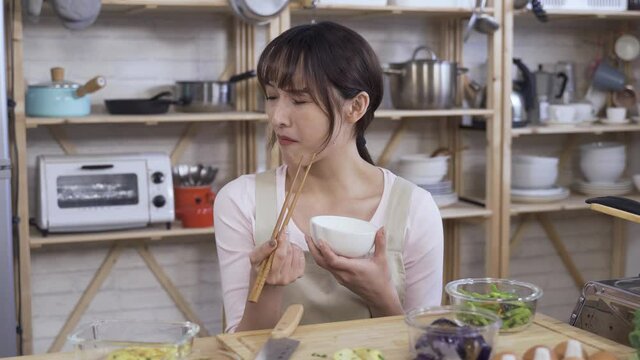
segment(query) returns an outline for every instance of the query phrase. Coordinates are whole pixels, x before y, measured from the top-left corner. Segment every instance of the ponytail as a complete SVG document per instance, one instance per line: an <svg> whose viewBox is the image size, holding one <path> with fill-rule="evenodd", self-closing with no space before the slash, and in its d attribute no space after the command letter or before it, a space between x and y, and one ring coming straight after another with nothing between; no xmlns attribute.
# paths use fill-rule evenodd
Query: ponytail
<svg viewBox="0 0 640 360"><path fill-rule="evenodd" d="M360 134L356 136L356 144L358 152L361 157L362 158L369 163L373 165L375 165L366 147L366 139L365 139L363 134Z"/></svg>

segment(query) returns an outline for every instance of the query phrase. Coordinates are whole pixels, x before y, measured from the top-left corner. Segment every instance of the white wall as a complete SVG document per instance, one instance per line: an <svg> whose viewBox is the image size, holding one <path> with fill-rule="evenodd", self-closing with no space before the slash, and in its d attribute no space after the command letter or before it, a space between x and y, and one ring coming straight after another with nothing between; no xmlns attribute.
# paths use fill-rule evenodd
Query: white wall
<svg viewBox="0 0 640 360"><path fill-rule="evenodd" d="M171 86L177 79L215 79L222 71L231 45L224 31L229 26L229 18L219 15L188 13L166 13L161 15L141 14L127 16L105 15L90 29L80 32L66 31L55 18L44 18L37 24L25 24L25 76L29 83L45 81L51 66L65 66L68 79L82 82L100 73L108 78L108 87L92 96L96 106L105 98L144 97ZM35 352L45 352L108 250L107 245L44 247L33 252L33 313ZM183 318L133 249L125 252L84 317L82 323L97 318L128 318L178 320ZM212 334L221 330L221 298L213 238L203 241L152 245L152 251L202 319ZM545 292L540 311L566 320L577 298L577 291L539 228L534 227L513 256L512 276L542 285ZM185 126L172 124L157 126L133 125L96 125L67 127L67 131L80 153L93 153L134 150L170 151ZM363 34L372 44L383 62L407 61L415 47L426 43L437 49L438 25L420 17L339 19ZM587 279L607 278L608 272L610 222L603 217L583 212L551 214ZM577 38L589 39L600 30L595 25L546 27L530 24L518 30L517 39L527 39L516 44L516 53L532 66L534 62L572 58L585 59L589 52ZM233 173L233 125L224 124L204 124L194 143L184 155L181 161L210 163L221 168L216 188L231 178ZM480 225L462 224L462 276L481 276L483 272L484 229ZM400 145L397 153L430 151L438 147L437 133L432 122L411 123L409 134ZM30 204L33 211L35 155L61 152L44 127L29 131ZM465 175L476 180L484 168L484 135L479 132L465 135L465 143L472 145L465 152ZM465 63L476 77L486 57L484 37L474 35L466 46ZM394 126L391 122L378 121L374 123L367 137L374 158L379 155ZM530 147L542 153L548 153L562 141L558 136L516 142L516 146ZM391 107L386 95L383 107ZM293 19L295 24L309 19ZM639 232L630 231L630 238Z"/></svg>

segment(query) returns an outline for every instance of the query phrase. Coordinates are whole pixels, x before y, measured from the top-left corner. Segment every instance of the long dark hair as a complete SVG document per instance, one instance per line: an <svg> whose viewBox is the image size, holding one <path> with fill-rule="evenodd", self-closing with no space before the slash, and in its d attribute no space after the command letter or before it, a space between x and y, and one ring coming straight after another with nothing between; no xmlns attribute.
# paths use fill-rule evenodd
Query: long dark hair
<svg viewBox="0 0 640 360"><path fill-rule="evenodd" d="M366 40L353 30L333 22L322 22L315 24L295 26L281 34L267 45L260 57L257 70L258 80L263 89L270 83L284 90L295 88L294 76L298 70L314 102L320 106L327 115L330 121L329 133L325 142L325 147L332 138L338 104L336 93L344 100L351 99L363 91L369 95L370 103L364 115L355 125L355 135L357 148L361 157L369 163L374 163L366 147L364 136L365 131L374 118L374 113L380 104L383 94L383 75L377 56Z"/></svg>

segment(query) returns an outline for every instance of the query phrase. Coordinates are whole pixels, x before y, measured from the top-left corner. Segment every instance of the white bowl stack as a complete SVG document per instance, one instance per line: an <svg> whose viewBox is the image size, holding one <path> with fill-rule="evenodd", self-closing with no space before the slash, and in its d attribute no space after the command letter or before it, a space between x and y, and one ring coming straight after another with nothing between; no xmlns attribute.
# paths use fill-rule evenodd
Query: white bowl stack
<svg viewBox="0 0 640 360"><path fill-rule="evenodd" d="M457 194L453 191L451 181L444 180L448 172L448 164L449 156L438 156L432 157L427 154L413 154L400 157L397 169L397 174L430 192L439 207L443 207L457 202L458 198Z"/></svg>
<svg viewBox="0 0 640 360"><path fill-rule="evenodd" d="M513 201L520 202L546 202L560 200L569 196L569 190L563 187L556 186L556 182L558 177L558 167L559 159L555 157L551 157L524 155L515 155L512 160L512 183L511 197Z"/></svg>
<svg viewBox="0 0 640 360"><path fill-rule="evenodd" d="M630 179L621 179L626 165L626 148L624 144L613 142L594 142L580 146L580 168L586 180L586 181L579 180L576 185L576 189L582 193L593 196L611 196L627 194L632 190L633 185Z"/></svg>

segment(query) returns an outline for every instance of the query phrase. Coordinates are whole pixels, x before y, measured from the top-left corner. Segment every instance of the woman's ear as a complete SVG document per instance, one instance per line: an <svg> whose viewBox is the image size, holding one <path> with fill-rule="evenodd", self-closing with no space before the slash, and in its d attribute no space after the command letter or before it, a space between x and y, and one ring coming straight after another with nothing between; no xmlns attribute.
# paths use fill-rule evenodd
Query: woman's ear
<svg viewBox="0 0 640 360"><path fill-rule="evenodd" d="M361 119L366 112L369 106L370 102L370 98L367 92L362 91L354 97L346 102L345 115L345 120L350 123L356 123L360 119Z"/></svg>

